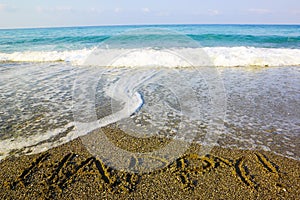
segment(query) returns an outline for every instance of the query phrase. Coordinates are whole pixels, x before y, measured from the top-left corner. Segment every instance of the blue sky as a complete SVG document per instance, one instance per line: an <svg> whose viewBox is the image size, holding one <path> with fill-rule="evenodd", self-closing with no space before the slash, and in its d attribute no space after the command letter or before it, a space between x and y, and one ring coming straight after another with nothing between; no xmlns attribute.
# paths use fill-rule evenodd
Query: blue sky
<svg viewBox="0 0 300 200"><path fill-rule="evenodd" d="M174 24L178 23L183 24L225 24L232 23L247 24L251 23L260 24L300 24L300 0L208 0L204 1L198 0L137 0L44 0L0 0L0 28L27 27L71 26L98 25L131 24Z"/></svg>

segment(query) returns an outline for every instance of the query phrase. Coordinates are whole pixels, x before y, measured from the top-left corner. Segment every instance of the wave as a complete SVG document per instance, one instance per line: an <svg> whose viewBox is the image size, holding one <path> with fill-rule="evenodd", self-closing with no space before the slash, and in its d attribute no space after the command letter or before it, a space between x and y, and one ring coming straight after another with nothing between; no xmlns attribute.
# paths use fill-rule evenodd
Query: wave
<svg viewBox="0 0 300 200"><path fill-rule="evenodd" d="M217 47L213 48L204 48L208 55L212 60L215 66L296 66L300 65L300 49L285 49L265 48L243 47L233 47L229 48L225 47Z"/></svg>
<svg viewBox="0 0 300 200"><path fill-rule="evenodd" d="M209 47L218 46L219 43L223 46L231 47L236 46L252 46L258 48L298 48L300 44L300 37L298 36L280 35L259 35L237 34L199 34L201 35L194 34L190 34L186 36L188 36L195 40L200 42L203 46L211 46Z"/></svg>
<svg viewBox="0 0 300 200"><path fill-rule="evenodd" d="M169 52L177 52L180 56L180 52L185 52L185 54L199 55L204 53L209 60L210 65L223 67L244 66L296 66L300 65L300 49L269 48L246 47L242 46L240 47L216 47L169 49ZM86 61L96 48L89 48L91 49L86 49L62 51L32 51L8 53L0 53L0 62L68 62L77 65L84 65ZM185 62L181 62L177 59L171 58L165 53L165 50L142 48L144 49L129 49L130 52L134 52L129 55L123 56L118 62L114 62L111 66L120 67L136 67L150 65L155 61L154 64L163 63L160 65L167 67L188 67L189 65ZM116 53L116 49L106 49L106 55L110 53L109 51ZM207 62L198 65L198 66L207 65Z"/></svg>
<svg viewBox="0 0 300 200"><path fill-rule="evenodd" d="M13 40L4 40L0 41L0 45L22 45L27 44L38 45L57 44L64 44L81 43L98 43L102 42L108 38L110 37L108 36L102 35L104 36L71 36L51 37L37 37L29 38L31 37L25 38L16 38Z"/></svg>
<svg viewBox="0 0 300 200"><path fill-rule="evenodd" d="M71 62L75 64L79 64L80 63L87 58L87 56L94 50L92 49L84 49L80 50L62 51L27 51L23 52L5 53L0 53L0 61L5 62Z"/></svg>

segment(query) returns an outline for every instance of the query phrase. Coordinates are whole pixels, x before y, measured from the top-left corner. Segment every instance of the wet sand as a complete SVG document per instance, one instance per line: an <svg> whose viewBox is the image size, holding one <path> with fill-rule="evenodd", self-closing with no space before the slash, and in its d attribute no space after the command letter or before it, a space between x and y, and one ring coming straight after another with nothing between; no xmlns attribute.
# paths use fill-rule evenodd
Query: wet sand
<svg viewBox="0 0 300 200"><path fill-rule="evenodd" d="M136 174L113 169L102 160L91 155L82 143L81 139L79 138L68 143L39 154L8 158L0 162L0 199L297 199L300 195L300 162L295 160L276 155L269 152L217 148L213 148L209 154L203 156L197 155L202 146L192 144L185 154L171 163L167 163L160 169L148 173ZM102 130L120 147L135 152L144 152L159 148L169 140L160 138L142 139L127 138L126 134L120 130L107 127Z"/></svg>

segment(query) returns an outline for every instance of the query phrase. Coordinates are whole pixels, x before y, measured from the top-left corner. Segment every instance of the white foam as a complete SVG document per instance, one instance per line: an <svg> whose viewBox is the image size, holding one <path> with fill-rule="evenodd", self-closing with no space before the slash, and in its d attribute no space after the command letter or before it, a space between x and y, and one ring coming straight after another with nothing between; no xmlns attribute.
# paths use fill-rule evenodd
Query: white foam
<svg viewBox="0 0 300 200"><path fill-rule="evenodd" d="M62 51L29 51L23 52L5 53L1 53L0 51L0 61L5 62L5 61L20 62L57 62L59 61L70 62L74 64L81 64L93 50L94 49L81 49L83 50Z"/></svg>
<svg viewBox="0 0 300 200"><path fill-rule="evenodd" d="M295 66L300 65L300 49L283 49L265 48L243 47L230 47L232 48L224 47L214 47L212 48L204 48L204 50L208 55L211 59L215 66Z"/></svg>
<svg viewBox="0 0 300 200"><path fill-rule="evenodd" d="M177 49L168 51L164 50L144 49L139 49L141 50L136 50L130 51L115 58L115 59L111 64L112 66L117 67L127 66L134 67L145 67L149 66L154 67L187 67L192 66L182 58L178 54L177 56L178 51Z"/></svg>
<svg viewBox="0 0 300 200"><path fill-rule="evenodd" d="M198 48L170 49L170 52L184 53L185 56L189 54L201 56L204 52L208 57L210 59L208 63L215 66L224 66L228 67L235 66L296 66L300 65L300 49L286 49L243 47L206 47L204 48ZM32 51L8 53L0 53L0 61L4 62L8 61L19 62L54 62L59 61L70 62L77 65L82 65L93 51L95 48L91 49L87 49L67 51ZM178 57L174 56L173 57L164 50L142 49L132 49L133 53L124 56L116 62L114 62L112 66L119 67L135 67L151 65L152 66L181 67L189 67L189 65ZM108 49L105 55L110 52L116 53L116 49ZM198 64L200 66L206 66L207 62Z"/></svg>
<svg viewBox="0 0 300 200"><path fill-rule="evenodd" d="M79 82L77 90L84 91L87 93L78 93L78 97L74 92L73 101L73 114L76 122L70 122L63 127L32 135L21 136L4 140L0 140L0 160L1 160L8 156L13 150L22 149L21 153L30 154L39 153L70 141L79 137L87 134L101 127L103 127L129 117L129 116L137 111L143 104L143 99L140 93L136 91L137 87L145 81L157 73L154 71L146 72L148 71L135 74L130 74L122 76L116 83L112 84L109 83L104 90L107 95L117 101L123 102L122 109L112 110L115 112L98 120L93 116L94 100L93 92L89 91L91 85L98 82L98 76L93 76L94 80L89 76L77 77ZM78 112L75 111L80 108L76 106L84 104L86 112L79 111L81 116L77 116ZM53 141L53 139L74 126L74 128L68 131L67 135L63 136L57 140ZM85 120L91 118L95 120L87 122L80 122L80 117L84 117ZM86 99L91 100L90 105L85 101ZM87 78L84 85L81 80Z"/></svg>
<svg viewBox="0 0 300 200"><path fill-rule="evenodd" d="M37 135L33 135L26 137L22 137L10 138L5 140L1 140L0 143L0 151L1 155L0 160L3 158L4 158L9 155L10 151L27 147L33 146L39 143L40 142L45 141L51 138L56 136L64 131L69 127L74 126L74 123L72 122L65 126L66 127L56 129L54 130L48 131L42 134ZM41 151L36 151L37 153Z"/></svg>

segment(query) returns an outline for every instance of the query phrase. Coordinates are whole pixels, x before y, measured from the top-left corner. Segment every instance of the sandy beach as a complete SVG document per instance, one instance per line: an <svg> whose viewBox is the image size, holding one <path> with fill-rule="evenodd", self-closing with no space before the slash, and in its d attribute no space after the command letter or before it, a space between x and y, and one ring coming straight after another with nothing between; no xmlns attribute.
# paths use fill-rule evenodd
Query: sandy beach
<svg viewBox="0 0 300 200"><path fill-rule="evenodd" d="M233 0L221 1L71 1L0 1L0 44L0 200L100 200L104 199L129 200L196 200L300 200L300 1L293 0L279 1L260 1L238 2Z"/></svg>
<svg viewBox="0 0 300 200"><path fill-rule="evenodd" d="M218 148L214 147L209 154L202 156L197 154L201 146L192 144L185 154L171 163L164 163L163 167L148 173L129 173L125 171L116 170L107 165L100 159L93 156L87 151L80 138L68 143L39 154L8 158L0 162L0 199L297 199L300 195L300 166L299 161L279 156L269 152ZM133 139L124 138L125 133L116 128L106 127L102 129L118 146L134 152L150 151L163 145L167 140L160 138L152 138L146 141L137 139L133 144Z"/></svg>

